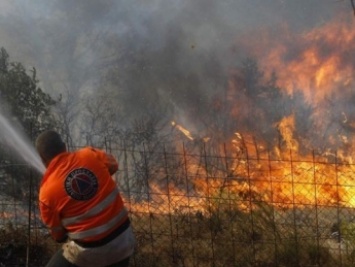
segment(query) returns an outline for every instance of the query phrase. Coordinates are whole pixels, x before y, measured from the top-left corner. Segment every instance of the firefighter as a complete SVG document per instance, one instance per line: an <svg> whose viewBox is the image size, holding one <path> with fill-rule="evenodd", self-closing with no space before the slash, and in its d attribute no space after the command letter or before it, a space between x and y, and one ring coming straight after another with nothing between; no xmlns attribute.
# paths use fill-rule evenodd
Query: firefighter
<svg viewBox="0 0 355 267"><path fill-rule="evenodd" d="M124 267L128 266L130 257L133 253L135 242L127 211L125 207L115 182L111 177L118 169L118 164L113 156L93 147L86 147L73 152L68 152L66 146L61 137L56 131L48 130L38 136L36 142L36 148L46 168L45 172L40 185L39 198L39 205L42 222L49 228L54 240L60 243L64 243L61 249L51 258L46 267L64 267L68 266L91 267Z"/></svg>

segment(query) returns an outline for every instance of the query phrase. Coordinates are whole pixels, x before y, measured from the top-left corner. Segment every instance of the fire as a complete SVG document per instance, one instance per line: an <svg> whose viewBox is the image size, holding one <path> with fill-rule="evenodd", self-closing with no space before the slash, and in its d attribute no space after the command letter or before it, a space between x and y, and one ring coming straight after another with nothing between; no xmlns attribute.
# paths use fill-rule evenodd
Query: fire
<svg viewBox="0 0 355 267"><path fill-rule="evenodd" d="M239 129L235 129L229 140L224 140L235 159L230 161L227 169L220 168L211 174L204 166L195 162L187 162L188 176L193 186L193 193L170 185L163 188L154 183L150 185L153 200L150 204L142 203L131 206L134 211L146 211L156 205L160 212L168 213L182 208L190 211L200 211L205 212L212 208L225 204L244 209L251 208L252 199L259 197L264 201L277 207L288 208L295 206L302 207L318 205L337 205L355 208L355 179L353 175L355 168L352 164L355 145L355 138L344 134L337 129L325 140L334 146L341 145L336 150L324 149L323 154L317 157L311 153L300 152L301 143L299 134L295 134L297 129L295 113L287 114L272 126L279 134L279 145L275 145L276 141L255 139L253 130L248 130L242 122L248 122L250 115L256 116L261 113L253 103L245 89L245 84L239 72L231 69L231 78L228 82L228 87L233 88L226 93L226 100L235 105L229 109L229 117L238 119ZM314 109L312 116L315 122L314 126L320 135L327 130L327 122L331 124L332 112L325 103L345 97L354 90L355 62L352 51L355 46L355 33L353 26L340 20L327 23L302 34L292 34L286 33L276 38L263 31L254 41L250 34L235 45L243 51L247 51L256 58L267 79L275 72L277 79L277 86L291 96L301 92L307 101ZM339 111L338 119L341 127L348 127L355 130L355 120L349 111ZM191 142L195 139L189 130L173 121L171 124ZM264 123L264 116L254 123ZM333 162L335 158L339 159L340 164ZM223 110L219 107L216 112ZM270 143L274 144L270 150Z"/></svg>
<svg viewBox="0 0 355 267"><path fill-rule="evenodd" d="M294 115L290 115L292 116L285 117L281 120L278 126L278 128L282 137L286 144L286 148L289 150L298 151L298 144L297 140L294 139L293 134L295 128L295 124Z"/></svg>
<svg viewBox="0 0 355 267"><path fill-rule="evenodd" d="M328 163L313 161L267 160L261 160L251 159L249 160L236 160L228 172L233 175L227 176L225 171L216 172L212 177L202 165L189 164L188 176L193 187L189 190L177 187L172 184L151 182L150 187L149 200L136 203L131 203L130 208L131 212L145 213L147 212L165 214L177 212L187 212L207 214L211 211L226 208L236 208L246 211L252 209L255 203L265 202L277 208L290 208L295 207L302 208L318 206L334 206L355 207L355 180L353 176L355 166L349 165L336 166Z"/></svg>
<svg viewBox="0 0 355 267"><path fill-rule="evenodd" d="M263 41L257 41L250 38L246 38L242 41L238 41L238 45L247 49L252 56L260 60L261 67L271 75L271 72L275 72L278 79L278 84L281 88L285 88L290 95L299 90L303 92L310 103L316 104L335 91L340 89L345 93L353 82L355 66L355 62L352 57L353 52L352 50L355 45L355 32L351 23L347 23L340 19L320 26L302 34L290 34L285 26L282 34L276 38L266 33L255 34Z"/></svg>
<svg viewBox="0 0 355 267"><path fill-rule="evenodd" d="M195 139L193 138L191 133L187 129L182 126L178 124L177 125L175 121L173 121L172 120L171 125L175 127L187 137L188 139L193 140Z"/></svg>

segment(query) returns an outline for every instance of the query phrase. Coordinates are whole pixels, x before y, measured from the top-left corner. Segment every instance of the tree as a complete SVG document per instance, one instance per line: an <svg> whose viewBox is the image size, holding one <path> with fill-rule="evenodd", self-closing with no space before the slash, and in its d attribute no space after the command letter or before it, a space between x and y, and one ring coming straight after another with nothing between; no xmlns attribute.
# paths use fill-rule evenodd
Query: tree
<svg viewBox="0 0 355 267"><path fill-rule="evenodd" d="M0 113L10 114L9 121L21 127L23 131L32 141L39 132L49 128L55 128L56 122L51 112L51 107L56 103L49 95L45 93L38 86L38 82L36 74L36 69L33 67L28 75L25 68L21 63L9 61L9 56L5 49L1 47L0 52L0 102L1 100ZM3 143L0 147L0 165L6 166L4 176L16 181L20 185L20 189L25 187L28 176L28 168L17 168L10 166L19 163L19 159L15 158L10 148L6 147ZM22 196L17 194L18 198Z"/></svg>
<svg viewBox="0 0 355 267"><path fill-rule="evenodd" d="M20 63L14 63L8 61L9 56L4 48L1 48L0 61L1 68L0 75L0 92L1 100L5 105L9 113L13 115L16 120L23 126L24 130L28 136L36 136L37 134L45 129L55 126L55 122L50 110L55 103L49 94L44 93L41 88L38 87L38 82L35 67L30 71L31 75L27 74L25 67Z"/></svg>
<svg viewBox="0 0 355 267"><path fill-rule="evenodd" d="M61 135L66 144L68 149L71 150L74 146L74 134L76 121L79 115L80 111L80 107L79 102L76 97L76 93L74 93L68 89L64 94L60 94L56 104L56 108L55 112L57 116L58 126L58 131Z"/></svg>

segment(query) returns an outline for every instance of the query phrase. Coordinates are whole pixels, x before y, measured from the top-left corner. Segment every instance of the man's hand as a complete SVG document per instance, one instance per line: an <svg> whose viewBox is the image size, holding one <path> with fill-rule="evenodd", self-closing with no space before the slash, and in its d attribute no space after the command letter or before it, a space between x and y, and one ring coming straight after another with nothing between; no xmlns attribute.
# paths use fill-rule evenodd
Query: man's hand
<svg viewBox="0 0 355 267"><path fill-rule="evenodd" d="M64 235L60 238L56 238L55 241L58 243L65 243L67 241L68 237L66 234Z"/></svg>
<svg viewBox="0 0 355 267"><path fill-rule="evenodd" d="M110 175L112 175L117 172L118 168L118 164L116 160L112 155L108 154L107 155L108 163L107 165Z"/></svg>

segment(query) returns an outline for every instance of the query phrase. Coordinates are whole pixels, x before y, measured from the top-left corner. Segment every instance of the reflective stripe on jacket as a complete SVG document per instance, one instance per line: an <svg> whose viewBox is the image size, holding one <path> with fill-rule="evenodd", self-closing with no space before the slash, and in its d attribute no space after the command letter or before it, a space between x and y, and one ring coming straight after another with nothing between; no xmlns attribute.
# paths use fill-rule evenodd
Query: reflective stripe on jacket
<svg viewBox="0 0 355 267"><path fill-rule="evenodd" d="M45 173L41 183L39 196L41 217L43 221L51 230L51 234L55 240L62 240L64 236L69 236L72 240L91 241L96 241L106 236L122 224L127 219L128 214L123 205L122 199L119 193L115 182L110 175L118 170L118 164L112 156L108 155L103 151L89 147L73 152L69 152L61 153L51 161Z"/></svg>

